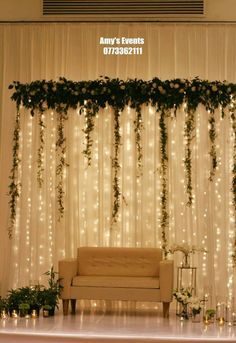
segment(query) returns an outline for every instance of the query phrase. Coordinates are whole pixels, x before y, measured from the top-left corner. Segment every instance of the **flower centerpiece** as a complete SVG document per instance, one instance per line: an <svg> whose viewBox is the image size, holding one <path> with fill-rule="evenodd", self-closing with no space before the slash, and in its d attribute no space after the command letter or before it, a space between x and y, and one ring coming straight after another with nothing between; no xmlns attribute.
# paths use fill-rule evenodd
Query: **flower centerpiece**
<svg viewBox="0 0 236 343"><path fill-rule="evenodd" d="M182 243L184 244L175 244L170 247L168 251L169 253L173 254L178 251L182 252L184 255L183 261L182 264L183 267L188 268L190 267L190 255L195 253L196 252L207 252L206 248L202 247L199 247L195 245L191 245L187 243Z"/></svg>
<svg viewBox="0 0 236 343"><path fill-rule="evenodd" d="M189 288L183 288L179 290L175 290L173 293L173 295L177 302L180 304L181 308L180 314L181 318L187 319L189 318L188 307L189 302L190 304L190 300L192 297L192 290Z"/></svg>
<svg viewBox="0 0 236 343"><path fill-rule="evenodd" d="M189 306L192 314L193 320L193 322L199 322L200 320L200 312L201 314L203 300L201 300L197 297L191 297L189 300Z"/></svg>

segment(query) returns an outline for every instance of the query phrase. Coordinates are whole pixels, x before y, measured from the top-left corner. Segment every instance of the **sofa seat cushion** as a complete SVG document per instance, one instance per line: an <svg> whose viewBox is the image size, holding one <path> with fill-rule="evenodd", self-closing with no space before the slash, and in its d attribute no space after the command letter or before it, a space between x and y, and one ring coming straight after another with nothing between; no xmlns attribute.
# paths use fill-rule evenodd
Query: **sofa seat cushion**
<svg viewBox="0 0 236 343"><path fill-rule="evenodd" d="M72 286L83 287L109 287L134 288L139 288L158 289L159 287L159 278L155 277L138 277L106 276L77 276L73 278L72 282Z"/></svg>

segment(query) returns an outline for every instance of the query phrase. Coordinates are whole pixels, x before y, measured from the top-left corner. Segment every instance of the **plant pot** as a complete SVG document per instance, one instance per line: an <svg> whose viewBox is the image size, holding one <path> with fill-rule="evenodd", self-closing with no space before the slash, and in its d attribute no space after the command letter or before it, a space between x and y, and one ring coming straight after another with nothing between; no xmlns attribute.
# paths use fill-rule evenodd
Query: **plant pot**
<svg viewBox="0 0 236 343"><path fill-rule="evenodd" d="M30 311L27 309L20 309L19 312L20 317L25 317L27 314L28 316Z"/></svg>
<svg viewBox="0 0 236 343"><path fill-rule="evenodd" d="M50 316L49 311L51 311L47 309L43 309L43 317L49 317Z"/></svg>
<svg viewBox="0 0 236 343"><path fill-rule="evenodd" d="M49 314L50 316L54 316L55 312L55 307L49 310Z"/></svg>

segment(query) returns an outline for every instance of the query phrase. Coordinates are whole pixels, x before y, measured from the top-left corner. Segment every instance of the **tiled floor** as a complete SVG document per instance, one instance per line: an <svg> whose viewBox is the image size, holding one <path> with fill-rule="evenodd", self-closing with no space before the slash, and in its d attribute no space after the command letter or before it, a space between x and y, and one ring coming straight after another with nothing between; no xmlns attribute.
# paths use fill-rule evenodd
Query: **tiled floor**
<svg viewBox="0 0 236 343"><path fill-rule="evenodd" d="M182 342L186 343L195 342L236 342L236 326L230 326L226 323L222 326L215 324L211 324L206 326L202 323L192 323L191 320L182 321L172 312L169 319L163 319L160 312L156 311L139 310L134 312L130 311L115 311L107 313L103 311L95 311L79 312L74 316L63 317L62 313L57 313L54 317L46 318L40 317L36 319L24 319L24 318L0 320L0 342L32 342L84 342L88 343L91 342L131 342L136 342L141 343L146 342L150 343L159 342L163 343L172 342Z"/></svg>

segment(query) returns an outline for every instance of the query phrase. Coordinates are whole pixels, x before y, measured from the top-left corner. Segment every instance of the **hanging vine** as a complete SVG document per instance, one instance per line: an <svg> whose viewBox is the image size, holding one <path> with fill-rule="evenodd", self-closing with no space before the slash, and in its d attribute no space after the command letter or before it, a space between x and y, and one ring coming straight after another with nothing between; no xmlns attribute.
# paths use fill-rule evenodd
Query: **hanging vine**
<svg viewBox="0 0 236 343"><path fill-rule="evenodd" d="M45 140L45 132L44 115L42 111L40 111L39 116L39 146L37 156L37 178L38 186L41 188L43 184L43 179L44 163L43 159Z"/></svg>
<svg viewBox="0 0 236 343"><path fill-rule="evenodd" d="M96 115L99 110L99 106L95 103L90 102L92 101L87 101L83 107L85 119L85 129L84 127L83 131L85 134L86 143L85 144L85 148L83 151L83 153L87 159L88 165L89 166L91 165L92 159L92 144L93 146L92 131L94 130L95 118Z"/></svg>
<svg viewBox="0 0 236 343"><path fill-rule="evenodd" d="M186 109L186 116L184 130L184 134L186 142L185 149L185 156L184 161L186 176L186 191L188 198L186 206L191 206L192 204L193 198L192 189L193 191L192 180L192 156L191 143L194 137L195 122L195 118L194 113L192 110L188 109L187 111Z"/></svg>
<svg viewBox="0 0 236 343"><path fill-rule="evenodd" d="M58 219L60 220L64 215L64 200L65 192L64 177L65 169L68 165L66 161L66 139L64 131L65 129L64 124L66 119L67 120L68 119L66 111L61 111L60 109L58 113L57 111L58 117L57 132L56 149L58 157L58 163L56 167L56 173L58 180L56 188L57 190L57 196L58 212L59 216Z"/></svg>
<svg viewBox="0 0 236 343"><path fill-rule="evenodd" d="M233 144L233 158L232 177L232 188L231 186L232 196L233 196L232 201L234 209L234 222L235 230L233 248L233 252L232 256L233 262L234 267L236 267L236 118L235 113L236 107L235 109L234 105L230 112L231 114L231 118L233 133L233 139L234 137Z"/></svg>
<svg viewBox="0 0 236 343"><path fill-rule="evenodd" d="M120 112L118 108L114 108L114 157L112 157L112 167L114 172L113 181L113 198L112 219L112 224L117 222L120 206L121 190L120 192L119 175L120 168L119 159L119 154L121 141L120 126Z"/></svg>
<svg viewBox="0 0 236 343"><path fill-rule="evenodd" d="M20 161L19 155L20 143L20 114L19 105L17 105L17 109L15 121L15 126L13 136L12 157L12 165L11 172L9 177L10 181L9 188L9 193L8 193L10 198L9 202L10 210L10 226L8 229L8 234L9 238L12 238L13 230L15 225L16 219L17 199L19 198L20 194L21 184L18 180L18 169Z"/></svg>
<svg viewBox="0 0 236 343"><path fill-rule="evenodd" d="M215 115L215 112L213 108L211 111L210 109L210 115L208 120L209 124L209 136L211 144L211 148L209 154L211 158L211 166L209 180L212 181L213 181L218 163L217 161L216 144L215 145L216 135L215 118L214 113Z"/></svg>
<svg viewBox="0 0 236 343"><path fill-rule="evenodd" d="M136 106L136 117L134 121L135 142L136 144L137 158L138 176L142 175L142 162L143 152L141 140L141 136L143 128L143 123L141 110L141 106Z"/></svg>
<svg viewBox="0 0 236 343"><path fill-rule="evenodd" d="M164 252L165 258L168 253L167 247L168 243L167 237L167 233L166 233L169 221L168 208L167 210L168 202L168 158L167 149L168 135L166 121L168 114L164 109L160 113L159 125L160 131L160 159L161 165L160 169L161 179L161 214L160 223L162 235L162 248Z"/></svg>

